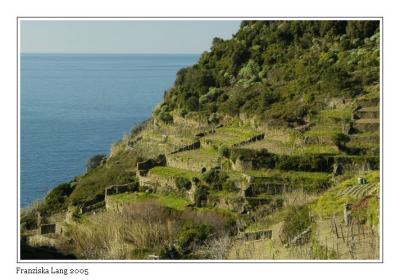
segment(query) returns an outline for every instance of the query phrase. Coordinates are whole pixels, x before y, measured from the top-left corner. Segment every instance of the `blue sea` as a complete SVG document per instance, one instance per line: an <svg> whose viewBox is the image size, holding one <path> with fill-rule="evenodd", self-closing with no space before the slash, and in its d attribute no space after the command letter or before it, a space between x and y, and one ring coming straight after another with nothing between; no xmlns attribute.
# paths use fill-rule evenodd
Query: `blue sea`
<svg viewBox="0 0 400 280"><path fill-rule="evenodd" d="M195 64L200 55L144 55L134 54L130 55L44 54L22 54L20 71L20 125L21 207L25 207L35 201L43 198L52 188L61 183L66 182L85 171L86 162L92 155L102 153L109 154L112 144L122 137L124 133L129 133L132 127L150 117L155 106L162 101L164 91L172 87L178 69Z"/></svg>

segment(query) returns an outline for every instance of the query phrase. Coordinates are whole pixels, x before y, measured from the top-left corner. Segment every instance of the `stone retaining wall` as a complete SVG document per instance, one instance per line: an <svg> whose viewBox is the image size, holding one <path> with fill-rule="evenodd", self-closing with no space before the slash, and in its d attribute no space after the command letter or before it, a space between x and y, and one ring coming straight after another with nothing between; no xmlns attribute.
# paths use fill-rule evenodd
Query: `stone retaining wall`
<svg viewBox="0 0 400 280"><path fill-rule="evenodd" d="M159 155L157 158L153 159L149 159L145 161L139 162L138 161L137 166L138 174L139 172L142 176L145 174L152 168L158 166L165 166L166 164L166 159L165 155Z"/></svg>
<svg viewBox="0 0 400 280"><path fill-rule="evenodd" d="M167 192L175 191L178 189L176 185L175 178L173 177L166 177L155 175L150 173L146 176L140 176L139 179L139 184L141 187L145 187L150 189L154 192L164 192L169 193Z"/></svg>
<svg viewBox="0 0 400 280"><path fill-rule="evenodd" d="M50 234L61 234L63 230L62 224L60 223L54 223L50 224L44 224L40 225L38 233L41 235Z"/></svg>
<svg viewBox="0 0 400 280"><path fill-rule="evenodd" d="M262 134L256 135L246 140L239 143L234 144L233 147L236 147L252 143L254 142L263 140L265 138L265 134L263 132Z"/></svg>
<svg viewBox="0 0 400 280"><path fill-rule="evenodd" d="M180 153L181 152L193 150L198 149L201 147L201 142L199 141L197 141L189 145L184 146L180 148L179 148L171 153L172 154Z"/></svg>
<svg viewBox="0 0 400 280"><path fill-rule="evenodd" d="M167 156L167 166L176 168L189 170L197 172L200 172L204 167L208 170L218 165L218 160L212 161L203 162L201 161L194 161L182 160L181 158L172 156Z"/></svg>

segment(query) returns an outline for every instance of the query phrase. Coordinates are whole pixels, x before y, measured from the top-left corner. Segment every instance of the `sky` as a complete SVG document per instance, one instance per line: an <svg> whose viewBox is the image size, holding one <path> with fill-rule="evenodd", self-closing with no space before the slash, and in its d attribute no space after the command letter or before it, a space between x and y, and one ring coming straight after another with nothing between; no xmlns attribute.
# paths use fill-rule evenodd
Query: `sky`
<svg viewBox="0 0 400 280"><path fill-rule="evenodd" d="M228 39L239 30L240 21L236 20L114 20L27 20L20 20L20 49L22 53L201 53L209 49L213 38L217 37Z"/></svg>

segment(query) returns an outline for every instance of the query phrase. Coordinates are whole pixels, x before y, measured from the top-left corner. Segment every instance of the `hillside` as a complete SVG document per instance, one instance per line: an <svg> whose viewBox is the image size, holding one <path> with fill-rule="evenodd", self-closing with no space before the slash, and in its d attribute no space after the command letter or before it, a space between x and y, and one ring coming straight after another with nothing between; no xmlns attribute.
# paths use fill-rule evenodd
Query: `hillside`
<svg viewBox="0 0 400 280"><path fill-rule="evenodd" d="M30 247L51 246L64 254L89 259L371 259L379 259L380 149L380 94L379 83L380 47L379 21L254 21L242 23L240 29L230 40L214 39L210 51L203 53L197 64L179 71L175 83L164 95L164 101L155 110L152 118L133 129L131 133L113 145L110 155L98 155L89 160L87 172L53 189L41 203L23 211L21 218L21 232Z"/></svg>

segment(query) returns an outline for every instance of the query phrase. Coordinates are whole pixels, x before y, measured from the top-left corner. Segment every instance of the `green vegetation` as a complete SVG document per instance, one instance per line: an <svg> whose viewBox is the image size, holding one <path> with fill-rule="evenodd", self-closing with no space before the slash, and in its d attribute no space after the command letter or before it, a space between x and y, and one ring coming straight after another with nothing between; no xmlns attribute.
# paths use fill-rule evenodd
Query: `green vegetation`
<svg viewBox="0 0 400 280"><path fill-rule="evenodd" d="M127 204L125 203L148 202L154 202L159 203L164 206L170 208L181 211L185 209L190 203L187 199L177 196L171 194L167 195L152 193L151 194L142 192L138 192L136 193L126 193L114 195L109 197L113 202L122 203Z"/></svg>
<svg viewBox="0 0 400 280"><path fill-rule="evenodd" d="M178 189L182 191L186 191L190 189L192 185L191 181L188 179L184 177L177 177L175 180L176 185Z"/></svg>
<svg viewBox="0 0 400 280"><path fill-rule="evenodd" d="M342 216L343 209L343 205L347 203L355 203L361 199L357 194L358 193L351 192L358 184L357 177L353 177L342 182L338 185L332 188L319 197L319 198L313 206L313 210L317 213L322 217ZM370 190L370 194L379 194L379 171L374 171L366 174L365 177L370 186L372 185L375 190ZM377 204L372 199L371 206L371 213L374 212L379 211L379 203ZM376 215L372 219L376 221ZM363 186L368 187L368 184Z"/></svg>
<svg viewBox="0 0 400 280"><path fill-rule="evenodd" d="M188 162L195 161L207 163L205 164L206 166L208 162L211 165L216 165L217 163L218 158L218 154L216 150L212 147L200 147L202 148L191 151L188 151L172 155L171 154L171 158L178 159L183 162Z"/></svg>
<svg viewBox="0 0 400 280"><path fill-rule="evenodd" d="M47 195L41 208L42 208L44 212L52 213L58 211L65 209L66 209L66 205L65 203L68 196L73 192L73 188L72 188L70 183L65 183L59 185L55 188L51 190L49 194Z"/></svg>
<svg viewBox="0 0 400 280"><path fill-rule="evenodd" d="M166 93L164 102L155 115L167 112L179 111L188 116L192 114L210 115L214 113L227 114L234 116L244 112L275 125L294 122L300 123L308 116L313 116L323 105L323 99L336 97L351 98L368 92L369 88L379 82L379 21L247 21L242 23L241 27L231 40L214 39L211 51L203 53L198 63L192 67L179 70L174 87Z"/></svg>
<svg viewBox="0 0 400 280"><path fill-rule="evenodd" d="M76 184L72 193L68 198L68 203L75 205L94 199L98 195L103 195L106 188L112 185L116 185L136 182L135 169L138 158L136 153L128 150L129 151L120 151L108 159L106 163L96 168L77 178Z"/></svg>
<svg viewBox="0 0 400 280"><path fill-rule="evenodd" d="M252 128L247 126L239 126L232 124L229 126L227 126L216 129L216 133L207 135L204 137L204 141L216 147L223 145L228 147L246 140L258 134L258 132Z"/></svg>
<svg viewBox="0 0 400 280"><path fill-rule="evenodd" d="M214 190L221 190L223 185L224 185L228 178L228 175L220 170L215 168L212 169L202 174L201 179L205 182Z"/></svg>
<svg viewBox="0 0 400 280"><path fill-rule="evenodd" d="M151 174L163 177L176 178L181 177L190 180L195 177L199 177L199 173L188 170L186 170L170 167L160 166L159 166L152 168L149 172Z"/></svg>
<svg viewBox="0 0 400 280"><path fill-rule="evenodd" d="M310 215L310 211L308 207L304 206L298 207L290 206L283 221L283 225L281 231L281 239L288 243L295 237L311 226L312 221Z"/></svg>
<svg viewBox="0 0 400 280"><path fill-rule="evenodd" d="M87 162L87 172L55 188L37 205L21 212L21 233L29 240L51 240L60 252L87 259L150 259L156 256L163 259L375 259L379 254L380 223L379 88L380 33L378 21L245 21L231 40L214 39L210 51L203 53L196 65L179 70L174 85L164 93L164 100L155 110L152 118L136 127L113 146L110 155L95 155ZM63 231L44 238L36 233L39 211L43 223L62 223ZM352 203L351 215L344 218L343 206ZM180 151L196 141L197 149ZM105 201L105 189L113 185ZM273 235L269 238L262 234L270 230Z"/></svg>

